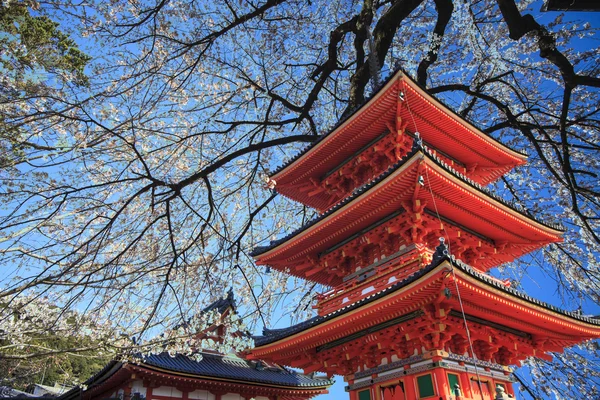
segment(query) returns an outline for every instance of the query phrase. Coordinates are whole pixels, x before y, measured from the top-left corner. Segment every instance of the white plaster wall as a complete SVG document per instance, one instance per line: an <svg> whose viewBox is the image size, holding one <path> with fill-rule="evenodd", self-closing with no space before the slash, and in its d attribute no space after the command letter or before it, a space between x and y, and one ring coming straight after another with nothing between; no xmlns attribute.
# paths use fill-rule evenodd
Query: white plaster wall
<svg viewBox="0 0 600 400"><path fill-rule="evenodd" d="M365 294L375 290L374 286L370 286L368 287L364 289L363 289L361 293L364 295Z"/></svg>
<svg viewBox="0 0 600 400"><path fill-rule="evenodd" d="M227 394L222 396L221 400L242 400L242 397L238 394L229 393Z"/></svg>
<svg viewBox="0 0 600 400"><path fill-rule="evenodd" d="M132 382L132 388L131 393L139 393L141 397L146 397L147 390L144 386L142 380L136 380Z"/></svg>
<svg viewBox="0 0 600 400"><path fill-rule="evenodd" d="M242 396L238 394L229 393L223 396L222 395L222 400L240 400L244 398ZM260 396L256 397L253 398L256 400L269 400L268 397Z"/></svg>
<svg viewBox="0 0 600 400"><path fill-rule="evenodd" d="M188 395L189 399L196 400L213 400L215 399L215 395L205 390L196 390L192 392L189 392Z"/></svg>
<svg viewBox="0 0 600 400"><path fill-rule="evenodd" d="M153 389L152 394L158 396L165 396L170 397L181 398L182 396L182 392L173 387L167 386L160 386L160 387Z"/></svg>

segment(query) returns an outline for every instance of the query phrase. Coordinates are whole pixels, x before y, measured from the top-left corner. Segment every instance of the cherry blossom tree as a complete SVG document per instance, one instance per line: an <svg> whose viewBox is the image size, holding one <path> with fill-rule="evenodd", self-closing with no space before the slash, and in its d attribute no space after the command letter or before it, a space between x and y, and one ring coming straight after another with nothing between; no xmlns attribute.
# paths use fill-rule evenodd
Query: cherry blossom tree
<svg viewBox="0 0 600 400"><path fill-rule="evenodd" d="M265 175L364 102L380 81L399 67L416 78L419 83L492 136L529 154L529 163L496 184L494 190L540 218L566 226L565 241L504 267L502 273L518 281L532 265L552 278L564 307L571 307L583 300L598 304L600 278L598 274L600 191L597 162L599 147L598 90L600 86L598 26L557 13L539 13L540 1L482 0L467 2L447 0L353 0L167 1L71 1L40 3L38 13L50 17L91 58L85 67L86 85L76 85L51 77L43 82L48 90L1 97L2 129L21 133L9 143L3 134L2 152L18 144L19 155L1 165L0 259L2 271L0 335L26 346L28 334L49 325L74 335L91 333L110 351L190 348L189 333L172 327L201 327L208 323L201 310L233 286L238 298L240 330L274 324L283 309L296 321L309 317L313 295L324 288L253 266L248 250L294 229L314 216L314 211L289 202L264 187ZM592 361L598 352L594 343L558 356L553 364L532 361L528 375L550 383L558 376L568 376L572 397L595 393L600 369ZM525 385L532 396L568 396L552 384ZM80 318L79 330L66 323L68 318ZM233 339L225 347L244 346Z"/></svg>

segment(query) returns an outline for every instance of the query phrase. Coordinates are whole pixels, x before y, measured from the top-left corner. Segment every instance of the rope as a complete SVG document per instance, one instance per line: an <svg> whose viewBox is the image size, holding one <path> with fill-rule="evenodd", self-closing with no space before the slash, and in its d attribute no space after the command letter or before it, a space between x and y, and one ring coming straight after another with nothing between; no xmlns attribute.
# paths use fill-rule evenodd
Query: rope
<svg viewBox="0 0 600 400"><path fill-rule="evenodd" d="M461 294L459 288L454 267L452 263L450 263L451 271L453 278L461 312L472 358L477 360L475 354L467 321ZM436 215L442 227L443 234L447 243L448 255L452 258L451 242L438 210L437 203L431 187L429 176L427 168L425 168L425 172L427 181L427 187L431 195ZM408 96L405 94L404 99L415 129L415 140L421 140L417 127L417 124L409 105ZM477 378L480 395L482 400L484 400L482 385L476 361L474 365Z"/></svg>

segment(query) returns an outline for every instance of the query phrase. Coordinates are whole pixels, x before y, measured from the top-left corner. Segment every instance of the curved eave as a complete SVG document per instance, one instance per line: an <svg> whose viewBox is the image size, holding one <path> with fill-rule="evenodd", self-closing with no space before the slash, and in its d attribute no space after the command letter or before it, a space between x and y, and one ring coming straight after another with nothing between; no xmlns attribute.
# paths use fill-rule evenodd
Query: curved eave
<svg viewBox="0 0 600 400"><path fill-rule="evenodd" d="M434 194L440 193L445 195L445 202L437 198L435 204L431 198L431 192L426 188L420 188L420 197L424 200L430 199L430 207L440 207L442 216L451 217L457 211L462 211L462 218L469 218L471 226L458 218L451 218L478 232L482 231L493 240L505 241L507 237L512 237L513 243L533 246L529 251L542 245L562 240L560 229L537 221L517 210L479 185L465 177L454 173L451 169L423 149L411 152L406 159L389 170L374 181L355 192L354 196L350 197L303 227L266 248L256 248L252 254L258 263L276 266L268 262L278 259L285 253L293 254L297 257L310 251L320 251L337 243L385 215L393 209L399 209L402 197L411 199L418 188L416 182L418 173L428 180ZM418 171L421 160L431 175ZM353 221L354 225L351 229L347 221ZM486 207L483 211L477 207Z"/></svg>
<svg viewBox="0 0 600 400"><path fill-rule="evenodd" d="M84 382L86 388L85 391L82 387L77 386L56 398L59 400L68 400L79 399L82 392L87 394L102 393L110 388L118 386L122 382L129 378L129 373L123 368L124 364L116 361L111 361L100 371Z"/></svg>
<svg viewBox="0 0 600 400"><path fill-rule="evenodd" d="M325 172L334 168L347 157L374 139L390 125L394 125L397 115L407 122L411 132L419 131L425 141L434 145L462 162L472 165L478 165L480 169L472 177L484 185L497 179L515 167L526 162L527 156L512 149L488 135L459 116L452 110L421 87L400 69L392 74L381 88L355 112L342 121L333 129L308 146L290 161L277 169L270 178L279 187L288 186L284 195L303 202L311 199L290 187L307 182L309 178L320 179ZM405 102L409 107L398 107L397 95L401 88L406 94ZM323 205L313 205L306 203L321 209Z"/></svg>
<svg viewBox="0 0 600 400"><path fill-rule="evenodd" d="M520 236L524 239L532 234L536 235L536 239L545 244L562 241L562 230L545 224L513 208L500 198L493 195L488 191L471 181L454 173L443 165L428 158L432 162L428 164L428 169L436 173L438 180L437 184L433 191L435 195L444 193L448 202L465 203L471 205L468 200L464 198L463 193L473 196L470 200L475 200L484 205L488 205L491 214L484 213L476 215L482 227L485 222L493 223L503 230L516 236ZM494 239L494 235L490 234L484 230L477 229L475 225L471 226L465 222L465 226ZM461 218L449 211L446 216L452 215L457 222L462 223ZM465 207L465 214L474 214L474 207L469 208ZM518 233L512 223L519 225L522 232ZM508 217L509 221L502 221L500 215ZM424 178L426 182L431 178L425 174ZM448 184L454 184L453 188L449 189Z"/></svg>
<svg viewBox="0 0 600 400"><path fill-rule="evenodd" d="M323 135L316 141L309 145L288 163L276 170L270 177L270 181L275 181L278 185L291 183L287 181L297 182L313 176L318 177L341 162L352 153L369 143L386 129L388 123L392 122L395 118L398 88L398 80L394 74L385 84L384 86L356 111L340 123L331 131ZM357 135L369 127L369 132L363 135ZM389 117L386 119L380 117L385 115Z"/></svg>
<svg viewBox="0 0 600 400"><path fill-rule="evenodd" d="M174 380L178 380L181 378L192 381L220 382L227 384L236 384L260 388L267 388L278 389L284 391L292 390L298 392L305 392L324 391L334 383L330 381L326 381L321 385L304 386L302 385L285 385L259 381L245 380L237 378L231 378L208 375L193 374L167 369L141 364L143 365L129 365L130 368L139 372L146 370L146 371L159 373L167 378L171 378Z"/></svg>
<svg viewBox="0 0 600 400"><path fill-rule="evenodd" d="M278 335L256 338L257 345L251 352L251 358L260 358L293 348L298 350L316 347L340 337L339 329L343 327L343 337L365 328L364 324L374 320L374 315L379 316L382 309L391 310L390 305L404 301L406 305L402 312L414 310L414 303L423 304L412 300L414 295L421 295L425 292L439 293L443 289L442 278L452 276L451 265L455 268L456 279L462 287L460 295L464 298L472 294L479 294L483 296L495 296L495 301L503 301L497 312L491 307L481 303L481 318L500 321L507 327L515 329L529 329L525 333L545 332L549 335L574 344L583 340L600 337L600 321L571 313L532 298L513 289L507 288L463 263L445 257L435 261L429 266L410 277L375 294L323 317L304 327L300 323L297 329L291 328ZM456 293L452 295L456 303ZM521 315L514 313L520 310ZM452 289L453 285L447 286Z"/></svg>
<svg viewBox="0 0 600 400"><path fill-rule="evenodd" d="M458 151L451 155L465 163L470 164L479 160L487 160L487 163L477 163L490 169L494 167L507 172L515 166L526 164L527 156L514 150L483 132L478 128L458 115L450 108L430 94L404 73L401 78L402 82L402 89L409 92L405 101L409 104L401 115L408 123L409 128L413 131L419 131L426 141L445 151L451 148L462 148L462 151ZM485 179L487 183L497 179L506 172L492 173ZM417 114L426 124L413 119L411 112ZM425 134L425 130L430 131L429 137Z"/></svg>
<svg viewBox="0 0 600 400"><path fill-rule="evenodd" d="M549 332L559 338L576 342L576 341L600 337L600 321L592 322L592 319L585 317L576 318L574 313L568 312L509 288L501 288L499 283L492 283L490 278L478 273L467 266L455 269L463 300L470 301L465 297L475 298L474 304L465 305L467 313L469 309L481 312L486 318L498 323L508 324L506 319L509 314L512 318L512 327L522 330L529 329L531 334L540 336L545 332ZM493 302L498 306L485 308L481 305L487 302ZM513 311L508 314L507 309Z"/></svg>

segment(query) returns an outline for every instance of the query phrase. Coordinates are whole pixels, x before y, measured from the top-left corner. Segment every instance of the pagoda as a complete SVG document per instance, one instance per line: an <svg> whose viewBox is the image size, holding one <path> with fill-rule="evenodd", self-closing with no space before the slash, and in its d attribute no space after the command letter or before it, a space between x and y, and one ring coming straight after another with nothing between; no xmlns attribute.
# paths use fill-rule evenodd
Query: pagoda
<svg viewBox="0 0 600 400"><path fill-rule="evenodd" d="M327 388L334 383L325 377L303 375L274 363L257 360L247 360L243 353L222 354L210 349L198 349L194 357L181 354L171 354L166 353L154 354L142 359L129 361L112 361L103 369L86 381L83 386L76 387L61 396L56 400L238 400L308 400L318 395L328 393ZM235 312L235 301L231 289L227 296L209 305L203 312L216 311L219 318L207 329L197 334L204 338L209 338L217 342L227 335L227 327L224 320L228 315ZM232 335L241 334L234 331Z"/></svg>
<svg viewBox="0 0 600 400"><path fill-rule="evenodd" d="M561 242L562 228L539 220L484 187L525 162L527 157L490 137L430 95L402 71L397 71L357 110L271 175L269 185L282 195L318 210L319 216L287 236L253 251L255 262L331 288L317 297L317 316L286 329L264 330L247 356L303 369L306 374L317 371L344 376L351 400L450 399L500 399L514 397L510 367L529 357L551 359L549 353L600 335L600 321L561 310L527 296L488 274L488 270L551 243Z"/></svg>

